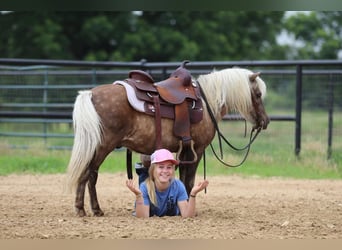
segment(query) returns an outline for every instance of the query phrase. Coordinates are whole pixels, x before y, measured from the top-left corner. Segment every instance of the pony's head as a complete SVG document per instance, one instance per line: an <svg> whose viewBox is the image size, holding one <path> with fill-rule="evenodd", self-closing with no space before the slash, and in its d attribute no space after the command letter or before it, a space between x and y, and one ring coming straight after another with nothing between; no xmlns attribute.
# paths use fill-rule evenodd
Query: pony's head
<svg viewBox="0 0 342 250"><path fill-rule="evenodd" d="M260 73L254 73L249 70L241 68L230 68L225 70L215 71L206 75L201 75L198 80L207 98L209 104L217 120L220 120L226 114L235 111L239 112L245 119L253 124L255 129L259 128L266 129L269 122L269 119L264 109L263 100L266 94L266 86L263 80L259 77Z"/></svg>

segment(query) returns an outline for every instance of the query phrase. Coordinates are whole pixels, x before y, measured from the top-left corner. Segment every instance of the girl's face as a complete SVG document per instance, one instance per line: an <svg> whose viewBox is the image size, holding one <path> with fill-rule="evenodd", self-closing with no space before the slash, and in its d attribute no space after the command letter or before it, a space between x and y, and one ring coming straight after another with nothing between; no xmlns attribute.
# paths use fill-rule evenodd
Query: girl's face
<svg viewBox="0 0 342 250"><path fill-rule="evenodd" d="M154 171L154 175L155 181L156 181L162 184L163 183L169 183L172 178L174 178L175 167L171 161L166 161L156 164Z"/></svg>

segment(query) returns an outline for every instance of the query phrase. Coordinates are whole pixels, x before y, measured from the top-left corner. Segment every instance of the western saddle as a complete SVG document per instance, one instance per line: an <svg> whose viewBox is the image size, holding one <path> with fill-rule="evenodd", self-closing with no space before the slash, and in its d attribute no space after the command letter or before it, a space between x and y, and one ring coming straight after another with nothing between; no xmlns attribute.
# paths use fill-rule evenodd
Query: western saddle
<svg viewBox="0 0 342 250"><path fill-rule="evenodd" d="M134 70L129 72L129 78L124 80L134 88L137 98L144 102L145 113L155 117L156 131L156 149L162 148L161 141L161 118L168 118L174 120L173 132L175 136L179 138L179 147L176 158L183 164L191 164L197 162L197 155L194 149L194 143L191 137L190 130L190 125L200 122L203 118L203 107L199 87L192 80L190 72L184 67L188 61L184 61L170 76L168 79L158 82L154 82L153 78L146 72L139 70Z"/></svg>

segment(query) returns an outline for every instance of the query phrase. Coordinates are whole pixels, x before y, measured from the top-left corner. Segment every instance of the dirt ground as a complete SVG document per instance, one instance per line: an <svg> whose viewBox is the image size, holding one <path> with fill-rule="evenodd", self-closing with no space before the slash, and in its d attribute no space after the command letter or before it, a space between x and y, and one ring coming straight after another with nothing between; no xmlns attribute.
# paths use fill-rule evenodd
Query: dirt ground
<svg viewBox="0 0 342 250"><path fill-rule="evenodd" d="M266 179L255 177L245 178L234 176L223 176L207 177L210 183L206 194L203 192L197 195L197 209L198 215L194 218L183 219L179 217L155 217L147 219L138 219L132 216L134 199L133 195L125 186L126 174L100 174L97 187L100 205L105 213L104 217L93 217L88 206L88 196L86 196L86 209L88 216L81 218L75 216L73 205L74 196L63 191L64 175L13 175L0 177L0 239L179 239L342 239L342 181L320 180L298 180L275 178Z"/></svg>

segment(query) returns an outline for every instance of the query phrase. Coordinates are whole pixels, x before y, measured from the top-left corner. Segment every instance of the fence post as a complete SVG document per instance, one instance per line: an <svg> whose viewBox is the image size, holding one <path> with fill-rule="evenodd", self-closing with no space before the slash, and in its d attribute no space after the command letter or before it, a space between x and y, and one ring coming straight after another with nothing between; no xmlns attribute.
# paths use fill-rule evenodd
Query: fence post
<svg viewBox="0 0 342 250"><path fill-rule="evenodd" d="M296 111L295 130L295 155L298 157L301 149L301 125L302 105L302 65L297 63L296 68Z"/></svg>
<svg viewBox="0 0 342 250"><path fill-rule="evenodd" d="M328 142L327 157L328 161L331 157L332 153L332 139L333 121L333 115L334 97L334 85L332 73L331 75L330 73L329 90L328 97L329 95L328 101L329 99L328 108Z"/></svg>
<svg viewBox="0 0 342 250"><path fill-rule="evenodd" d="M45 113L47 112L48 94L48 69L46 69L44 75L44 82L43 99L43 113ZM44 122L43 129L44 139L44 143L46 147L47 144L47 134L48 130L47 126L48 126L46 122Z"/></svg>
<svg viewBox="0 0 342 250"><path fill-rule="evenodd" d="M97 78L97 73L96 68L93 68L92 71L92 86L94 86L95 88L96 84Z"/></svg>

